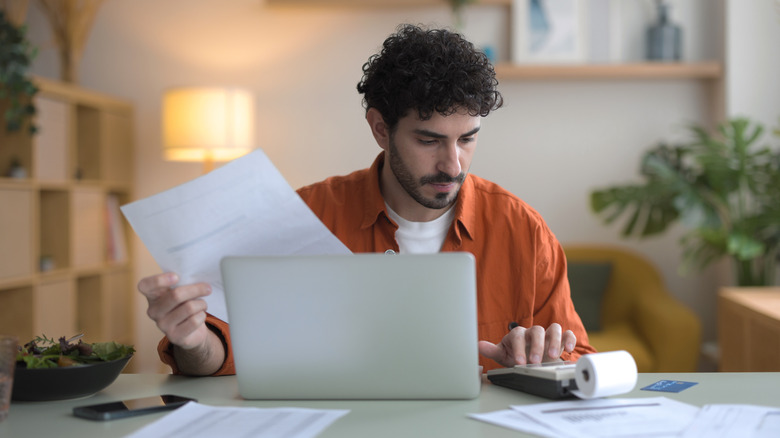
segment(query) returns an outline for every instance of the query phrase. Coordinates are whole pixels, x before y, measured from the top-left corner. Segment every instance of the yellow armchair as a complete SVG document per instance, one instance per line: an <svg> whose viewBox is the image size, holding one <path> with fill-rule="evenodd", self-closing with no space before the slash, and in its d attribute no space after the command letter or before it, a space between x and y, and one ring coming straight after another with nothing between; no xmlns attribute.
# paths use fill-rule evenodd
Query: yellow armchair
<svg viewBox="0 0 780 438"><path fill-rule="evenodd" d="M635 359L639 372L691 372L697 370L701 337L701 325L698 317L673 296L666 288L658 271L648 260L633 252L619 247L592 245L565 245L564 250L570 265L583 264L608 263L611 267L600 309L600 327L598 331L587 330L591 345L599 351L627 350ZM572 295L577 294L577 285L572 282Z"/></svg>

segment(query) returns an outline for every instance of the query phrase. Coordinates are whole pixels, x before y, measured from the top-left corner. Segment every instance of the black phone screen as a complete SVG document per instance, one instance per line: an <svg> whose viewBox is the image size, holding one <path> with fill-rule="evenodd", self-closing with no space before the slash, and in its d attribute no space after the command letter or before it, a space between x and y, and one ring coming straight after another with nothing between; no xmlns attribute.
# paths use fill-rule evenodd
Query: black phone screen
<svg viewBox="0 0 780 438"><path fill-rule="evenodd" d="M108 420L117 418L121 418L174 409L190 401L198 401L194 399L175 395L167 394L163 395L125 400L93 405L76 407L72 410L75 416L96 420Z"/></svg>

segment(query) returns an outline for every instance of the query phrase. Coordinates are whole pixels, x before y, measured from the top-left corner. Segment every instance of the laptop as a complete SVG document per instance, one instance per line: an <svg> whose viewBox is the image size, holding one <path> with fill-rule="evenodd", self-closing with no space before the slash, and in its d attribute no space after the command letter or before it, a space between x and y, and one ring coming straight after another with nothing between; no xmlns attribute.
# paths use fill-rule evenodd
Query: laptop
<svg viewBox="0 0 780 438"><path fill-rule="evenodd" d="M246 256L224 257L221 266L237 378L240 395L247 399L472 399L479 394L481 382L478 367L475 262L471 253L388 255L380 253L318 256Z"/></svg>

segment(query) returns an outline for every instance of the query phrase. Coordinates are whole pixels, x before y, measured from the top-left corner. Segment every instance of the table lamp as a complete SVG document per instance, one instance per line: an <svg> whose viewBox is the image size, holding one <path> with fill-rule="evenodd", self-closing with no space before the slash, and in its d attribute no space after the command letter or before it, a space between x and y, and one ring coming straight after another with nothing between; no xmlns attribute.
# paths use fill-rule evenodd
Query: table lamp
<svg viewBox="0 0 780 438"><path fill-rule="evenodd" d="M252 148L254 132L254 104L252 96L248 91L234 88L200 87L196 88L177 88L169 90L164 94L163 105L163 139L165 159L176 161L196 161L203 162L205 174L213 169L215 161L228 161L239 157L249 152Z"/></svg>

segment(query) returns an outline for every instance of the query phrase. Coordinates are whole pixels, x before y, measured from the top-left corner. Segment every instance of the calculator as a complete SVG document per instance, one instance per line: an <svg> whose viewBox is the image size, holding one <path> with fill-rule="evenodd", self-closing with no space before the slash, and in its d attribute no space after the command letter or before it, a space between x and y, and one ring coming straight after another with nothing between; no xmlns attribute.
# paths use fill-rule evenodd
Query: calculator
<svg viewBox="0 0 780 438"><path fill-rule="evenodd" d="M489 370L486 377L493 384L551 399L558 399L573 398L574 394L570 391L577 389L575 377L576 362L568 361L560 361L537 364L517 365L512 367Z"/></svg>

